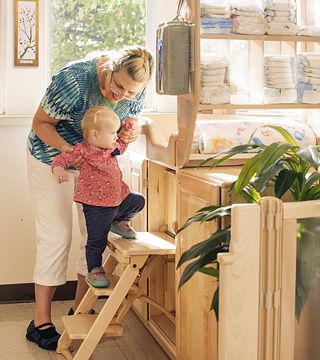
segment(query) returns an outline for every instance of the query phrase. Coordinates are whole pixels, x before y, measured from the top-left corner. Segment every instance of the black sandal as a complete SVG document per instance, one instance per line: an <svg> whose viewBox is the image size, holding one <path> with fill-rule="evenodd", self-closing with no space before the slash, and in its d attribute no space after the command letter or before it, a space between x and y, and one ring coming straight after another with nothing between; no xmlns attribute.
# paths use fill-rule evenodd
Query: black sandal
<svg viewBox="0 0 320 360"><path fill-rule="evenodd" d="M26 338L30 341L34 342L35 343L41 348L47 350L56 350L58 342L60 335L56 330L55 325L50 322L42 324L36 327L34 324L34 320L32 320L29 325L27 329ZM47 326L50 325L50 327L45 329L41 329Z"/></svg>

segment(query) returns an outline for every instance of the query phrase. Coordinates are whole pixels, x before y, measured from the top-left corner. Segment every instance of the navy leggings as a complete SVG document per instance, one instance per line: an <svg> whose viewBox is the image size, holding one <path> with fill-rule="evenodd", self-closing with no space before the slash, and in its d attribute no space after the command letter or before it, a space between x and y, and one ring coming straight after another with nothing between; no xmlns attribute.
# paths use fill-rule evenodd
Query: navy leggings
<svg viewBox="0 0 320 360"><path fill-rule="evenodd" d="M94 267L98 267L102 266L102 255L107 245L107 236L110 230L113 221L126 221L130 220L139 212L144 208L145 202L143 195L139 193L131 192L123 201L119 206L113 207L94 206L85 204L82 204L86 222L88 237L86 247L86 256L88 271L91 271Z"/></svg>

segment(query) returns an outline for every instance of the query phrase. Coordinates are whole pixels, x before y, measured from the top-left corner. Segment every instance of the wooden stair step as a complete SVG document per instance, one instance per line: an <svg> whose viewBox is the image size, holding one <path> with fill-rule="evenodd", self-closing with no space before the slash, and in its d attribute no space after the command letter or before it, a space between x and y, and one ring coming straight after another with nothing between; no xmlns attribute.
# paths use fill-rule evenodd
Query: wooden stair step
<svg viewBox="0 0 320 360"><path fill-rule="evenodd" d="M137 238L132 240L128 240L110 232L108 236L109 244L125 256L152 255L162 255L175 254L176 249L173 238L167 234L163 232L137 232Z"/></svg>
<svg viewBox="0 0 320 360"><path fill-rule="evenodd" d="M120 278L118 275L112 274L106 274L106 278L109 280L110 284L108 288L99 288L93 287L86 279L87 284L95 296L110 296ZM130 290L129 290L128 294L132 294L136 293L138 289L137 285L132 285Z"/></svg>
<svg viewBox="0 0 320 360"><path fill-rule="evenodd" d="M63 316L62 319L65 329L68 334L70 339L74 340L75 339L85 339L87 335L98 315L80 314L69 316ZM108 337L112 337L123 336L123 327L118 324L110 325L106 330L104 335Z"/></svg>

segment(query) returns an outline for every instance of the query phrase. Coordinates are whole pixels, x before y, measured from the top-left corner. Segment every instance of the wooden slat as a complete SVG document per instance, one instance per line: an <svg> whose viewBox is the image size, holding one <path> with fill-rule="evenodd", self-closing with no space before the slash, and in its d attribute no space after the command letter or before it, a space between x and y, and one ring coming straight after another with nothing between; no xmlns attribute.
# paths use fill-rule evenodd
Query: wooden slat
<svg viewBox="0 0 320 360"><path fill-rule="evenodd" d="M106 274L107 279L109 280L110 284L108 288L98 288L94 287L87 281L86 281L93 294L96 296L110 296L116 285L119 280L119 276L114 274ZM137 287L134 285L133 285L130 290L129 293L133 293L137 291Z"/></svg>
<svg viewBox="0 0 320 360"><path fill-rule="evenodd" d="M63 323L68 334L70 339L85 339L88 333L96 319L98 315L80 314L69 316L63 316L62 319ZM111 325L106 329L105 336L111 337L122 336L123 334L123 329L121 325Z"/></svg>
<svg viewBox="0 0 320 360"><path fill-rule="evenodd" d="M310 201L292 202L284 203L283 214L283 219L302 219L316 217L320 217L320 201L318 200L314 200Z"/></svg>
<svg viewBox="0 0 320 360"><path fill-rule="evenodd" d="M172 237L171 237L165 233L159 232L137 232L137 239L132 240L128 240L114 234L109 233L108 239L111 244L122 254L126 256L141 255L158 255L175 254L175 246L172 242Z"/></svg>
<svg viewBox="0 0 320 360"><path fill-rule="evenodd" d="M218 260L220 264L219 321L218 359L257 360L258 346L259 297L259 258L260 246L259 242L260 230L260 210L258 205L250 204L244 205L234 205L232 209L231 224L232 233L231 234L230 253L218 254Z"/></svg>

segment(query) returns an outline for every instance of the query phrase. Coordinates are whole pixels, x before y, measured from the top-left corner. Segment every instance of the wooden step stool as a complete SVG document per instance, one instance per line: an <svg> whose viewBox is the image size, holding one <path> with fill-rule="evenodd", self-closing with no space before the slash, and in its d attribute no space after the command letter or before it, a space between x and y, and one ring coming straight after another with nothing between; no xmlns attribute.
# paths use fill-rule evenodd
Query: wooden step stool
<svg viewBox="0 0 320 360"><path fill-rule="evenodd" d="M57 352L63 355L66 359L83 360L88 360L99 342L103 335L115 337L123 335L123 329L120 324L123 319L136 299L141 296L144 301L154 303L153 299L148 299L147 296L143 296L145 281L164 255L175 254L175 246L173 242L173 238L164 233L158 232L153 233L149 232L137 232L137 240L127 240L111 233L108 238L108 244L109 252L103 266L110 284L109 288L95 288L90 285L88 290L75 312L73 316L65 316L62 318L65 329L62 334L57 347ZM94 316L88 313L100 295L108 297L99 314ZM69 349L72 339L84 339L74 357ZM120 277L112 273L118 264L121 264L125 269ZM168 311L162 309L169 316L173 317Z"/></svg>

